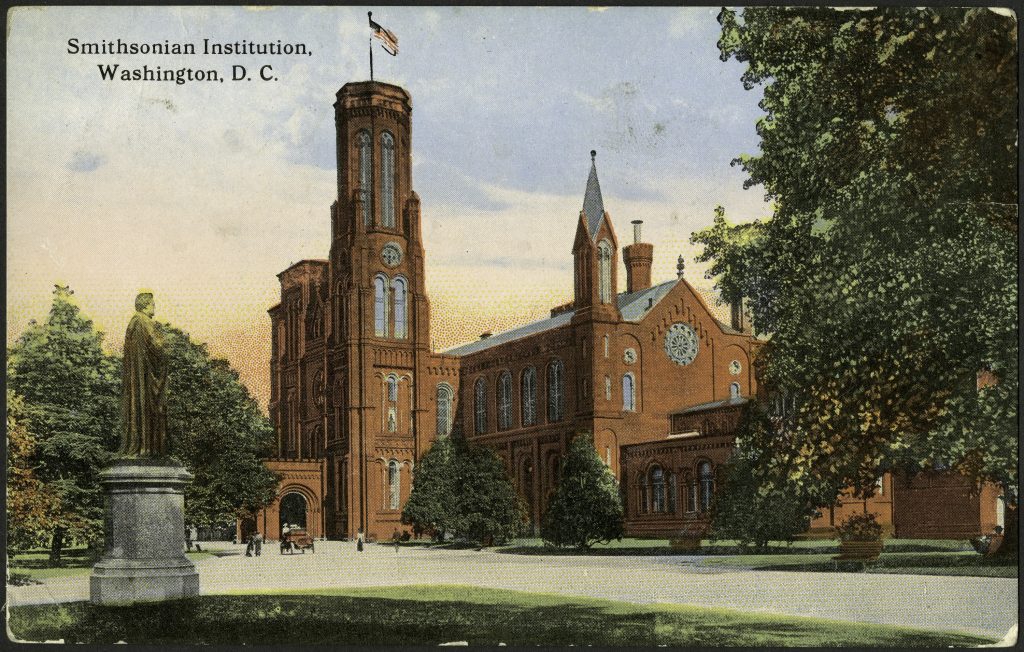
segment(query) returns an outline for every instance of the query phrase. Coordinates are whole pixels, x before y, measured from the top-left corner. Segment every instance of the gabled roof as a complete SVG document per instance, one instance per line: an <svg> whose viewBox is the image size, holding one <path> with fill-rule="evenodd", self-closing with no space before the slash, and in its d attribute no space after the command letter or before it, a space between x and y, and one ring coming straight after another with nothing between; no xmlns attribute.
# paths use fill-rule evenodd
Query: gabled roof
<svg viewBox="0 0 1024 652"><path fill-rule="evenodd" d="M748 398L740 396L741 397L732 397L728 398L687 407L672 411L669 415L681 415L697 413L712 410L719 408L743 405L749 402Z"/></svg>
<svg viewBox="0 0 1024 652"><path fill-rule="evenodd" d="M592 161L592 165L587 183L583 206L583 211L586 216L588 228L592 239L596 239L599 227L605 212L599 183L596 168L596 151L591 151Z"/></svg>
<svg viewBox="0 0 1024 652"><path fill-rule="evenodd" d="M551 317L543 319L500 333L447 350L445 353L459 356L471 354L568 324L576 311L570 310ZM638 322L663 298L680 279L676 279L633 293L620 293L617 297L617 305L625 321Z"/></svg>

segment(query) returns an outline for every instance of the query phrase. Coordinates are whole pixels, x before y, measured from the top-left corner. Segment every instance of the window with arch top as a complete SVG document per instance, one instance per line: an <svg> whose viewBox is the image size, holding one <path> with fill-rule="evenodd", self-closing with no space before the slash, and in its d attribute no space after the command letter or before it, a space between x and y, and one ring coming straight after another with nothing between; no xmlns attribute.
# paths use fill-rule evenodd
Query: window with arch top
<svg viewBox="0 0 1024 652"><path fill-rule="evenodd" d="M557 422L562 420L564 412L563 406L564 400L564 368L563 363L559 360L554 360L548 364L547 373L548 421L552 423Z"/></svg>
<svg viewBox="0 0 1024 652"><path fill-rule="evenodd" d="M535 424L537 419L537 394L536 389L537 385L536 370L532 365L523 371L521 379L521 412L522 426L527 427Z"/></svg>
<svg viewBox="0 0 1024 652"><path fill-rule="evenodd" d="M504 371L499 377L497 393L499 430L506 430L512 427L512 381L510 372Z"/></svg>
<svg viewBox="0 0 1024 652"><path fill-rule="evenodd" d="M388 333L388 305L389 283L387 277L378 274L374 279L374 334L379 337L386 337Z"/></svg>
<svg viewBox="0 0 1024 652"><path fill-rule="evenodd" d="M475 384L474 395L475 430L476 434L482 434L486 432L487 426L486 384L483 378L478 378Z"/></svg>
<svg viewBox="0 0 1024 652"><path fill-rule="evenodd" d="M394 300L394 337L398 339L405 339L408 333L407 324L408 305L407 296L407 285L406 280L402 277L398 277L392 281Z"/></svg>
<svg viewBox="0 0 1024 652"><path fill-rule="evenodd" d="M388 496L389 494L388 508L393 510L399 508L400 504L400 466L397 460L391 459L388 464Z"/></svg>
<svg viewBox="0 0 1024 652"><path fill-rule="evenodd" d="M396 224L395 219L395 204L394 200L395 188L394 180L395 158L395 144L393 135L386 131L381 134L381 226L389 228L394 228Z"/></svg>
<svg viewBox="0 0 1024 652"><path fill-rule="evenodd" d="M437 437L445 437L449 435L451 431L451 424L452 406L454 395L453 390L446 384L438 385L437 392Z"/></svg>
<svg viewBox="0 0 1024 652"><path fill-rule="evenodd" d="M599 301L602 303L611 303L612 269L612 245L606 240L602 240L598 245L599 279Z"/></svg>
<svg viewBox="0 0 1024 652"><path fill-rule="evenodd" d="M737 381L730 384L730 399L735 399L740 397L740 385Z"/></svg>
<svg viewBox="0 0 1024 652"><path fill-rule="evenodd" d="M700 464L698 468L698 473L700 485L700 509L703 513L709 511L713 500L714 484L714 476L712 466L710 462L705 461Z"/></svg>
<svg viewBox="0 0 1024 652"><path fill-rule="evenodd" d="M630 373L626 373L622 379L623 401L623 411L635 411L635 381L633 375Z"/></svg>
<svg viewBox="0 0 1024 652"><path fill-rule="evenodd" d="M359 196L362 202L362 217L365 225L370 226L372 222L371 214L372 178L372 138L368 130L362 130L357 133L356 140L358 151L359 189Z"/></svg>
<svg viewBox="0 0 1024 652"><path fill-rule="evenodd" d="M649 479L651 487L652 507L653 512L665 512L665 490L664 473L660 466L655 466L650 470Z"/></svg>

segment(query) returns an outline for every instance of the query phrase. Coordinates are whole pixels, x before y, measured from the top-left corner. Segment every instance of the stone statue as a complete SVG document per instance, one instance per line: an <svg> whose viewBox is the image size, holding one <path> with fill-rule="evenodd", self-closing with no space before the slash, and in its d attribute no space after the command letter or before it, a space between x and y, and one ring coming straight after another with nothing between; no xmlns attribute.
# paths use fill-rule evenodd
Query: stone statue
<svg viewBox="0 0 1024 652"><path fill-rule="evenodd" d="M135 304L136 311L127 328L123 356L122 411L123 436L120 454L125 457L165 457L167 453L167 413L166 404L167 370L163 335L152 317L155 313L155 302L152 293L142 292L136 297Z"/></svg>

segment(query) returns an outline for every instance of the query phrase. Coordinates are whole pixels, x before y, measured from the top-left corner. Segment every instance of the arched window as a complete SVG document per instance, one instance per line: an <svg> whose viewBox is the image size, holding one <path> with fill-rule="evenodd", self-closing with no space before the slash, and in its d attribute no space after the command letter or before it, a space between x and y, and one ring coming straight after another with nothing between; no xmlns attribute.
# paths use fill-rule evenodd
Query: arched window
<svg viewBox="0 0 1024 652"><path fill-rule="evenodd" d="M604 335L603 340L604 357L607 358L609 357L610 349L610 339L608 335Z"/></svg>
<svg viewBox="0 0 1024 652"><path fill-rule="evenodd" d="M393 373L387 377L387 398L389 402L397 402L398 390L398 379Z"/></svg>
<svg viewBox="0 0 1024 652"><path fill-rule="evenodd" d="M499 422L498 426L499 430L505 430L510 428L512 423L512 384L511 375L507 370L500 375L498 385L498 413Z"/></svg>
<svg viewBox="0 0 1024 652"><path fill-rule="evenodd" d="M372 190L372 139L370 133L365 130L360 130L357 135L356 139L358 150L359 180L359 194L362 204L363 221L366 226L371 225L371 219L372 209L371 204Z"/></svg>
<svg viewBox="0 0 1024 652"><path fill-rule="evenodd" d="M374 278L374 332L377 337L386 337L388 332L388 299L389 285L387 277L379 275Z"/></svg>
<svg viewBox="0 0 1024 652"><path fill-rule="evenodd" d="M391 133L384 131L381 136L382 153L381 158L381 217L382 227L395 228L394 187L395 147L394 138Z"/></svg>
<svg viewBox="0 0 1024 652"><path fill-rule="evenodd" d="M602 240L598 245L599 279L599 299L601 303L611 303L612 267L612 247L608 241Z"/></svg>
<svg viewBox="0 0 1024 652"><path fill-rule="evenodd" d="M394 337L400 339L405 339L407 336L407 290L405 278L397 277L392 282L394 297Z"/></svg>
<svg viewBox="0 0 1024 652"><path fill-rule="evenodd" d="M554 360L548 366L547 373L548 417L548 421L552 423L560 421L563 417L564 383L564 369L561 360Z"/></svg>
<svg viewBox="0 0 1024 652"><path fill-rule="evenodd" d="M658 465L651 469L649 476L651 488L652 504L652 512L661 512L665 511L665 487L663 470Z"/></svg>
<svg viewBox="0 0 1024 652"><path fill-rule="evenodd" d="M611 401L611 397L612 391L611 381L610 377L606 375L604 378L604 386L605 400Z"/></svg>
<svg viewBox="0 0 1024 652"><path fill-rule="evenodd" d="M740 397L740 384L736 382L732 382L730 386L730 399L735 399Z"/></svg>
<svg viewBox="0 0 1024 652"><path fill-rule="evenodd" d="M705 461L700 464L699 468L700 490L700 508L702 512L706 512L710 509L713 497L714 485L714 477L711 463Z"/></svg>
<svg viewBox="0 0 1024 652"><path fill-rule="evenodd" d="M639 476L637 477L638 497L638 505L640 513L648 513L648 491L646 478Z"/></svg>
<svg viewBox="0 0 1024 652"><path fill-rule="evenodd" d="M386 392L387 406L386 410L387 418L386 428L387 432L392 433L397 432L397 411L398 389L399 382L397 376L392 374L386 377Z"/></svg>
<svg viewBox="0 0 1024 652"><path fill-rule="evenodd" d="M400 502L400 466L397 460L391 460L388 464L388 486L389 502L388 507L393 510L399 508Z"/></svg>
<svg viewBox="0 0 1024 652"><path fill-rule="evenodd" d="M478 435L486 432L487 424L486 386L483 378L478 378L475 385L474 396L475 426L475 431Z"/></svg>
<svg viewBox="0 0 1024 652"><path fill-rule="evenodd" d="M698 484L697 479L688 477L687 480L687 496L686 511L692 513L697 511L698 503Z"/></svg>
<svg viewBox="0 0 1024 652"><path fill-rule="evenodd" d="M623 401L623 411L635 411L635 395L634 378L631 373L626 373L622 379Z"/></svg>
<svg viewBox="0 0 1024 652"><path fill-rule="evenodd" d="M521 379L521 411L522 427L530 426L536 423L536 406L537 402L536 387L536 371L534 367L529 367L523 371Z"/></svg>
<svg viewBox="0 0 1024 652"><path fill-rule="evenodd" d="M453 397L453 390L447 385L443 384L438 386L437 391L437 437L445 437L449 435L451 430L451 420Z"/></svg>
<svg viewBox="0 0 1024 652"><path fill-rule="evenodd" d="M667 511L670 513L675 514L677 510L677 479L676 474L671 472L667 474Z"/></svg>

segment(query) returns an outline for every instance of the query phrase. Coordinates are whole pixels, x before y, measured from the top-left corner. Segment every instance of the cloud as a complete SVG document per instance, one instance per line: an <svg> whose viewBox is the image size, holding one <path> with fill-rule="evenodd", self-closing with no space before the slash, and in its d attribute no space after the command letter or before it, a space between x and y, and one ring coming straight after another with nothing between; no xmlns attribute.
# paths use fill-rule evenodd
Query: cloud
<svg viewBox="0 0 1024 652"><path fill-rule="evenodd" d="M106 158L99 154L92 153L81 151L76 151L67 164L67 168L76 172L93 172L106 163Z"/></svg>

